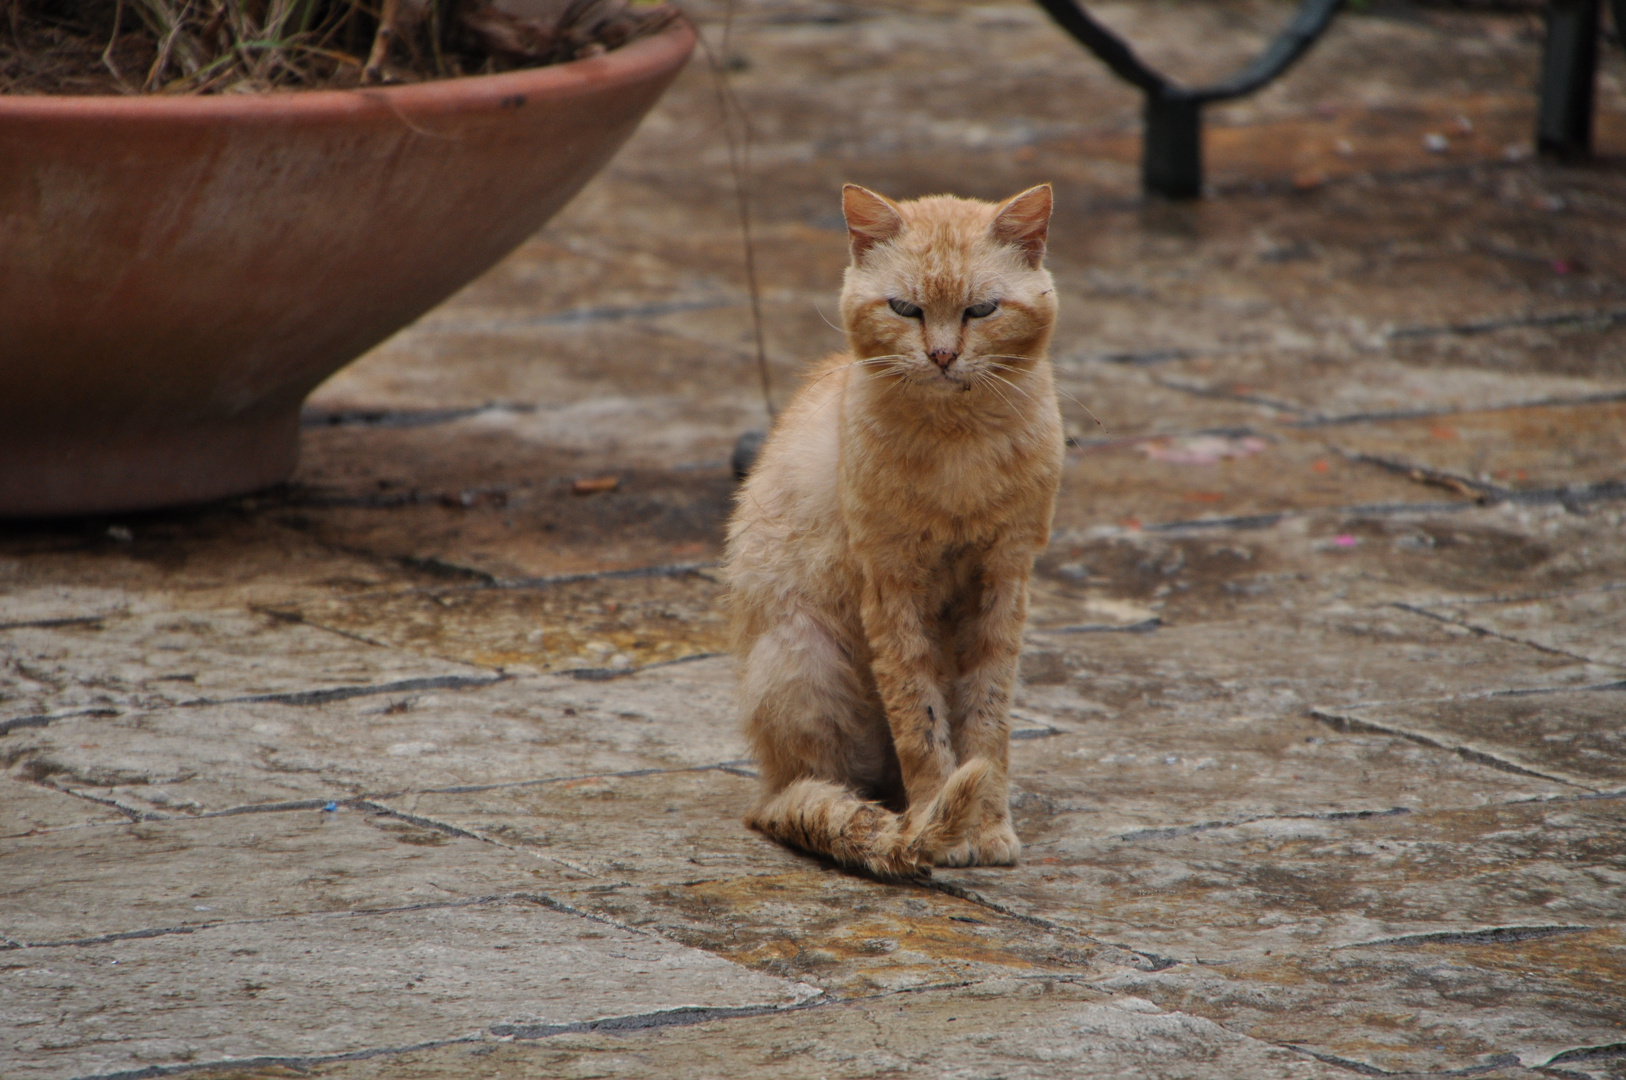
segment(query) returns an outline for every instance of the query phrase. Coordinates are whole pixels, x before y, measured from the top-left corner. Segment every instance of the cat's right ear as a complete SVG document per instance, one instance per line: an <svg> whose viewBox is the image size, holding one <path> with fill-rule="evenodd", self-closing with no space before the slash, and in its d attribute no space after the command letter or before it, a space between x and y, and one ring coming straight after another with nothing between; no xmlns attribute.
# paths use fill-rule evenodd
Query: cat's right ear
<svg viewBox="0 0 1626 1080"><path fill-rule="evenodd" d="M843 187L843 212L849 232L851 255L856 264L870 248L894 238L905 229L903 219L894 205L882 196L861 186L848 183Z"/></svg>

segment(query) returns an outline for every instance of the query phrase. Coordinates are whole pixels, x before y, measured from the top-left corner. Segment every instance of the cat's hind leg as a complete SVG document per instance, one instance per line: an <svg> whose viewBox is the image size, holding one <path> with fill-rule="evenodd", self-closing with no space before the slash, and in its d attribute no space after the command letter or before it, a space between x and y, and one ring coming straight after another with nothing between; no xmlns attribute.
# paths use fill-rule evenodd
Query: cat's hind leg
<svg viewBox="0 0 1626 1080"><path fill-rule="evenodd" d="M762 774L763 794L746 819L748 825L781 842L889 878L910 877L931 866L947 848L960 843L988 798L989 763L972 761L953 774L937 795L899 815L864 796L887 793L901 784L887 721L847 652L826 628L806 614L793 613L752 643L741 669L741 699L746 729Z"/></svg>
<svg viewBox="0 0 1626 1080"><path fill-rule="evenodd" d="M803 777L826 781L885 798L898 783L897 760L885 719L847 650L827 628L806 613L791 612L753 642L740 668L740 700L745 729L766 787L774 792Z"/></svg>
<svg viewBox="0 0 1626 1080"><path fill-rule="evenodd" d="M877 804L858 798L851 789L826 781L802 778L773 794L766 795L748 817L746 823L782 843L831 858L841 864L861 868L883 878L908 878L927 872L945 851L962 842L967 830L976 824L985 802L990 763L979 759L957 768L930 802L897 815Z"/></svg>

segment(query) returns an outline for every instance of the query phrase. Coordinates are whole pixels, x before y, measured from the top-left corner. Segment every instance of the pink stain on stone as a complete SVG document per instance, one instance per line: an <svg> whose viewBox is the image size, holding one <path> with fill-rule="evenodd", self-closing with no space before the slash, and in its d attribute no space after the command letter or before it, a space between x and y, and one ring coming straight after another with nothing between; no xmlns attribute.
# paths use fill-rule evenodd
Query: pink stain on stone
<svg viewBox="0 0 1626 1080"><path fill-rule="evenodd" d="M1358 538L1349 534L1341 534L1333 538L1333 544L1340 548L1351 548L1355 546L1359 543Z"/></svg>

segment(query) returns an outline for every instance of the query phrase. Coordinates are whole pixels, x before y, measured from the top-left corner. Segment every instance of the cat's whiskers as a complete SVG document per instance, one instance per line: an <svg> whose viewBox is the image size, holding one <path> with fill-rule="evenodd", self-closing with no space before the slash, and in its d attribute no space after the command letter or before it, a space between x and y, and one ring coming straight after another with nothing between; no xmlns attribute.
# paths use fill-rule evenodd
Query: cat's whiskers
<svg viewBox="0 0 1626 1080"><path fill-rule="evenodd" d="M848 370L854 366L887 365L879 369L881 374L907 375L908 368L898 361L911 359L905 354L886 354L882 355L856 359L832 368L806 384L811 387L831 375ZM840 394L831 394L812 411L815 416ZM904 380L900 379L888 380L883 392L892 390Z"/></svg>
<svg viewBox="0 0 1626 1080"><path fill-rule="evenodd" d="M983 373L991 378L995 379L1002 383L1031 401L1034 400L1033 395L1017 383L993 370L988 370Z"/></svg>
<svg viewBox="0 0 1626 1080"><path fill-rule="evenodd" d="M985 370L977 373L986 381L987 385L997 393L1006 403L1013 413L1019 412L1017 406L1002 391L998 390L996 384L1001 383L1032 400L1032 396L1028 394L1009 380L991 371Z"/></svg>
<svg viewBox="0 0 1626 1080"><path fill-rule="evenodd" d="M989 371L972 371L971 375L973 385L984 385L991 390L1004 401L1008 409L1015 413L1019 411L1011 399L998 389L996 382L1005 382L1010 385L1008 381Z"/></svg>
<svg viewBox="0 0 1626 1080"><path fill-rule="evenodd" d="M866 365L882 361L889 361L908 358L902 354L890 354L888 355L857 359L830 369L811 381L808 385L812 386L832 375L858 365Z"/></svg>
<svg viewBox="0 0 1626 1080"><path fill-rule="evenodd" d="M1096 424L1104 429L1104 424L1088 406L1075 396L1053 382L1052 386L1056 393L1069 399L1083 409ZM1021 370L1011 365L992 363L989 367L996 367L1004 370L1017 371ZM1007 357L1002 354L984 354L987 358L1014 359L1031 359L1024 357ZM1008 384L1015 386L1007 380Z"/></svg>

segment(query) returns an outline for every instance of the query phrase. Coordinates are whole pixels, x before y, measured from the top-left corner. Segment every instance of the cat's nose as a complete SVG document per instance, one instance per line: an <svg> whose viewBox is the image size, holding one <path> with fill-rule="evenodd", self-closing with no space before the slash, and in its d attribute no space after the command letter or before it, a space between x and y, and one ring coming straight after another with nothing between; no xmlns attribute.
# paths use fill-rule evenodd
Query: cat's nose
<svg viewBox="0 0 1626 1080"><path fill-rule="evenodd" d="M957 357L957 352L947 348L938 347L929 350L928 355L940 369L945 370Z"/></svg>

